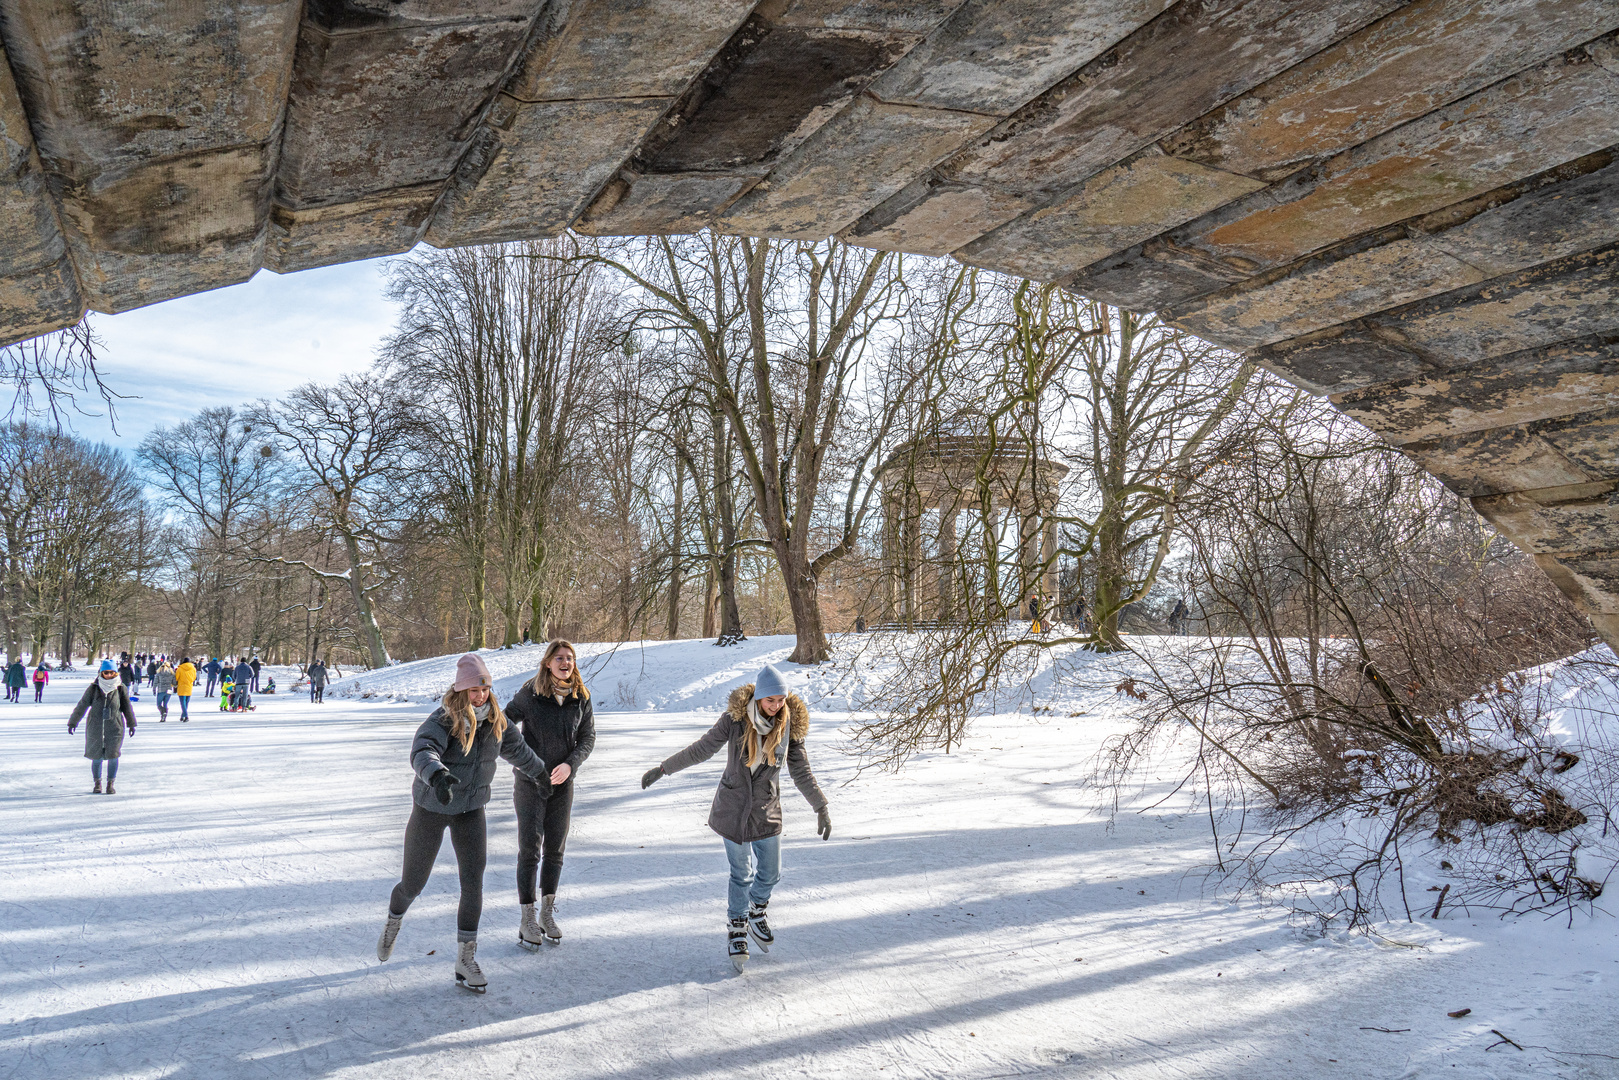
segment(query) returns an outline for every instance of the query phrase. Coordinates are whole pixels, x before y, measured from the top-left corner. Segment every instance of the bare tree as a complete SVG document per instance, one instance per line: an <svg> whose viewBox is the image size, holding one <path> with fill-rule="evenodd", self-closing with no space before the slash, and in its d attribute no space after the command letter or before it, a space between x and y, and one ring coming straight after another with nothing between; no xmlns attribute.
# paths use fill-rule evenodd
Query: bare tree
<svg viewBox="0 0 1619 1080"><path fill-rule="evenodd" d="M290 565L347 590L355 607L374 668L391 663L376 613L374 596L392 574L386 558L388 541L397 529L407 502L399 492L416 423L415 404L395 382L377 374L349 375L330 385L308 383L292 391L279 403L262 402L248 413L250 421L273 435L295 467L288 479L293 489L301 489L317 528L335 537L342 560L338 569L280 555L264 557Z"/></svg>

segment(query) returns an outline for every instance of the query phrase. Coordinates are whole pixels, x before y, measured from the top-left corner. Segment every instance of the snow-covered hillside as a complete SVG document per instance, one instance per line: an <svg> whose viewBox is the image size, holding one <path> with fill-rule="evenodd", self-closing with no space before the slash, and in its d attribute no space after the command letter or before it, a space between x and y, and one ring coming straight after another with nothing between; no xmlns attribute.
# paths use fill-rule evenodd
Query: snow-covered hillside
<svg viewBox="0 0 1619 1080"><path fill-rule="evenodd" d="M1204 872L1213 857L1206 819L1168 798L1178 774L1166 767L1112 823L1078 781L1132 703L1110 689L1130 660L1069 656L1030 684L1031 700L1054 711L981 716L958 752L923 754L899 775L865 771L839 750L849 710L884 672L849 641L835 664L789 675L816 707L809 754L832 805L833 838L819 841L807 806L786 794L785 876L770 907L780 943L739 978L724 956L725 853L705 824L717 761L640 790L640 773L705 730L729 689L792 648L780 637L721 650L706 642L581 647L598 708L599 747L581 771L558 913L566 941L537 955L518 950L510 771L502 765L490 811L490 855L479 957L491 986L483 998L453 988L456 876L448 844L387 965L373 955L409 811L410 735L448 682L453 656L341 680L319 706L300 695L260 696L255 714L223 715L199 698L193 722L158 724L146 697L112 797L90 795L82 736L67 735L64 718L87 675L53 681L44 704L0 705L0 1080L265 1077L885 1077L1367 1077L1619 1076L1619 923L1602 913L1565 923L1456 916L1383 926L1381 937L1313 937L1274 906L1216 896ZM533 671L539 649L487 652L503 698Z"/></svg>

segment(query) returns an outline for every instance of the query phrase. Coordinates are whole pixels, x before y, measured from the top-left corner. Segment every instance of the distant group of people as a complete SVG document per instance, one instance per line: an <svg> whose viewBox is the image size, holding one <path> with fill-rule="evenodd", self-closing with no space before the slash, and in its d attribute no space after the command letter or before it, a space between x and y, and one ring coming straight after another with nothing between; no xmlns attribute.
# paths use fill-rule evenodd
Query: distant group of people
<svg viewBox="0 0 1619 1080"><path fill-rule="evenodd" d="M20 704L22 690L28 684L30 677L26 667L20 659L14 659L5 669L4 678L6 690L6 701ZM48 666L41 660L36 666L32 675L32 679L35 689L34 701L38 703L42 701L43 691L49 681L50 675Z"/></svg>

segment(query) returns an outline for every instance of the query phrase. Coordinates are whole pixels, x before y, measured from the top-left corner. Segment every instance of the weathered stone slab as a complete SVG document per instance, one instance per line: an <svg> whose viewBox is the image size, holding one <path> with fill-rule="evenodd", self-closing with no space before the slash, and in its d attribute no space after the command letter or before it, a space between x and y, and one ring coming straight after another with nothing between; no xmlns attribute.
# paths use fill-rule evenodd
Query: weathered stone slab
<svg viewBox="0 0 1619 1080"><path fill-rule="evenodd" d="M969 0L876 82L871 91L883 101L933 108L1008 115L1158 15L1173 0Z"/></svg>
<svg viewBox="0 0 1619 1080"><path fill-rule="evenodd" d="M1578 573L1577 558L1580 554L1607 553L1606 559L1619 549L1619 495L1610 491L1604 494L1545 505L1525 491L1472 500L1476 509L1519 547L1532 553L1554 555L1569 569ZM1619 585L1619 581L1615 581L1604 586Z"/></svg>
<svg viewBox="0 0 1619 1080"><path fill-rule="evenodd" d="M116 179L102 177L93 185L66 188L62 202L64 230L84 298L92 310L114 313L250 279L261 263L273 147L249 146L167 159L127 171Z"/></svg>
<svg viewBox="0 0 1619 1080"><path fill-rule="evenodd" d="M1046 281L1056 280L1085 265L1165 231L1172 226L1265 186L1262 182L1166 156L1153 147L1127 162L1100 172L1063 200L1024 216L957 251L956 256L967 264Z"/></svg>
<svg viewBox="0 0 1619 1080"><path fill-rule="evenodd" d="M1520 184L1335 247L1315 256L1164 311L1174 325L1235 348L1250 348L1294 337L1381 310L1572 254L1619 241L1619 166L1611 149Z"/></svg>
<svg viewBox="0 0 1619 1080"><path fill-rule="evenodd" d="M715 51L734 33L755 5L756 0L579 0L571 4L549 5L541 16L542 24L519 72L502 88L506 96L526 102L596 98L676 97L708 64Z"/></svg>
<svg viewBox="0 0 1619 1080"><path fill-rule="evenodd" d="M891 30L913 33L919 36L934 29L962 5L962 0L788 0L783 11L772 19L777 25L842 29Z"/></svg>
<svg viewBox="0 0 1619 1080"><path fill-rule="evenodd" d="M1405 444L1401 450L1457 493L1467 497L1491 496L1530 489L1539 489L1580 485L1605 478L1591 474L1528 428L1512 427Z"/></svg>
<svg viewBox="0 0 1619 1080"><path fill-rule="evenodd" d="M33 137L4 52L0 48L0 239L0 276L8 277L52 266L62 257L65 249L43 169L34 145Z"/></svg>
<svg viewBox="0 0 1619 1080"><path fill-rule="evenodd" d="M85 313L70 260L64 255L54 263L40 268L0 276L0 347L76 324Z"/></svg>
<svg viewBox="0 0 1619 1080"><path fill-rule="evenodd" d="M904 187L918 174L918 162L934 163L966 140L994 125L994 119L976 114L912 108L875 101L868 97L857 101L774 169L765 182L756 186L715 223L722 231L815 240L836 233L883 199Z"/></svg>
<svg viewBox="0 0 1619 1080"><path fill-rule="evenodd" d="M1374 329L1358 323L1323 331L1298 339L1253 350L1250 355L1258 365L1311 393L1322 395L1344 394L1375 385L1442 375L1451 366L1431 359L1398 340L1379 338Z"/></svg>
<svg viewBox="0 0 1619 1080"><path fill-rule="evenodd" d="M1176 243L1198 246L1215 257L1241 257L1260 268L1286 264L1341 240L1438 209L1619 143L1619 80L1581 54L1571 59L1563 57L1489 88L1320 164L1310 177L1269 189L1175 233Z"/></svg>
<svg viewBox="0 0 1619 1080"><path fill-rule="evenodd" d="M358 25L313 6L300 31L276 193L277 202L298 209L353 201L367 195L448 179L472 139L476 123L527 39L541 0L504 0L476 18L433 18L433 5L421 0L398 6L398 13ZM352 14L353 4L339 4L340 14Z"/></svg>
<svg viewBox="0 0 1619 1080"><path fill-rule="evenodd" d="M1181 300L1197 297L1247 279L1251 271L1211 257L1196 249L1179 247L1167 236L1160 236L1103 258L1070 275L1062 284L1071 292L1133 311L1146 312L1169 306Z"/></svg>
<svg viewBox="0 0 1619 1080"><path fill-rule="evenodd" d="M422 238L442 188L434 183L421 188L390 192L349 203L299 210L277 206L272 209L264 256L265 267L281 274L358 259L408 252Z"/></svg>
<svg viewBox="0 0 1619 1080"><path fill-rule="evenodd" d="M724 208L759 181L760 176L707 172L641 175L622 169L574 224L575 229L586 234L607 236L663 235L695 233L708 226L716 210Z"/></svg>
<svg viewBox="0 0 1619 1080"><path fill-rule="evenodd" d="M1619 479L1619 406L1598 412L1560 418L1531 425L1528 429L1594 478Z"/></svg>
<svg viewBox="0 0 1619 1080"><path fill-rule="evenodd" d="M939 166L941 179L993 191L1008 214L997 226L1034 204L1054 199L1101 170L1131 156L1215 106L1239 94L1398 5L1390 0L1248 0L1232 3L1192 0L1174 5L1010 117L1005 123ZM924 221L949 217L949 208L934 208L923 198L904 210L877 208L873 221L856 227L855 234L872 246L897 246L901 237L920 232ZM933 245L949 242L961 246L975 239L959 226ZM935 197L960 205L959 189L941 187ZM1159 92L1172 84L1174 93ZM986 198L980 207L996 205Z"/></svg>
<svg viewBox="0 0 1619 1080"><path fill-rule="evenodd" d="M568 227L612 176L624 158L668 108L669 98L591 100L510 105L498 128L488 128L492 144L462 165L430 224L426 240L439 247L553 236Z"/></svg>
<svg viewBox="0 0 1619 1080"><path fill-rule="evenodd" d="M1419 0L1393 12L1178 131L1161 144L1166 153L1273 182L1310 162L1334 155L1619 27L1619 10L1606 0Z"/></svg>
<svg viewBox="0 0 1619 1080"><path fill-rule="evenodd" d="M1591 408L1619 409L1619 336L1599 336L1511 354L1426 378L1391 382L1337 396L1333 400L1340 409L1396 444L1520 424L1582 412Z"/></svg>
<svg viewBox="0 0 1619 1080"><path fill-rule="evenodd" d="M939 256L946 255L1039 204L1036 200L1004 193L993 189L946 180L929 171L859 219L842 234L843 240L866 247Z"/></svg>

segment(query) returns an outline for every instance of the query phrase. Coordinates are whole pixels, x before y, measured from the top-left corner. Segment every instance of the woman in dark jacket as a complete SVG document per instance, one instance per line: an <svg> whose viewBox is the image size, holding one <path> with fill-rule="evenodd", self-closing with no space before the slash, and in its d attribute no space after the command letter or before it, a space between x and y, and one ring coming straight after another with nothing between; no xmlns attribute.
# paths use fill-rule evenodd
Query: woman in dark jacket
<svg viewBox="0 0 1619 1080"><path fill-rule="evenodd" d="M14 659L8 666L5 673L5 679L7 691L6 697L8 701L20 703L20 693L27 680L27 674L25 666L20 659Z"/></svg>
<svg viewBox="0 0 1619 1080"><path fill-rule="evenodd" d="M108 761L106 795L115 794L114 784L126 728L130 738L134 734L136 723L128 691L111 661L103 661L98 674L70 714L68 730L71 735L82 718L86 725L86 747L84 756L90 759L94 785L91 793L101 793L102 760Z"/></svg>
<svg viewBox="0 0 1619 1080"><path fill-rule="evenodd" d="M571 816L575 774L596 744L593 711L589 694L578 671L573 644L559 639L548 644L535 677L518 690L506 707L507 718L520 726L525 742L545 762L555 762L546 787L518 775L514 784L514 800L518 821L517 885L521 911L519 945L532 951L543 941L559 945L562 936L553 914ZM537 922L535 915L536 880L538 870L541 906Z"/></svg>
<svg viewBox="0 0 1619 1080"><path fill-rule="evenodd" d="M798 695L788 694L781 673L769 664L759 672L755 683L733 691L726 710L706 735L643 775L643 789L665 776L711 758L722 747L728 747L727 763L711 808L709 826L724 839L730 866L728 901L728 952L738 973L744 970L750 933L766 953L774 939L765 913L771 894L780 877L780 838L782 827L779 775L784 762L797 788L817 813L817 833L828 840L831 827L827 802L812 773L805 748L809 717L807 706Z"/></svg>
<svg viewBox="0 0 1619 1080"><path fill-rule="evenodd" d="M489 800L498 755L541 784L548 785L548 769L508 721L493 696L491 676L480 657L470 653L459 658L455 681L439 706L417 730L411 751L413 808L406 830L402 878L392 891L387 922L376 947L379 961L390 957L405 912L425 886L447 828L459 864L460 889L455 977L458 985L482 994L488 984L475 960L477 930L482 908L482 884L487 858L487 837L484 808Z"/></svg>

